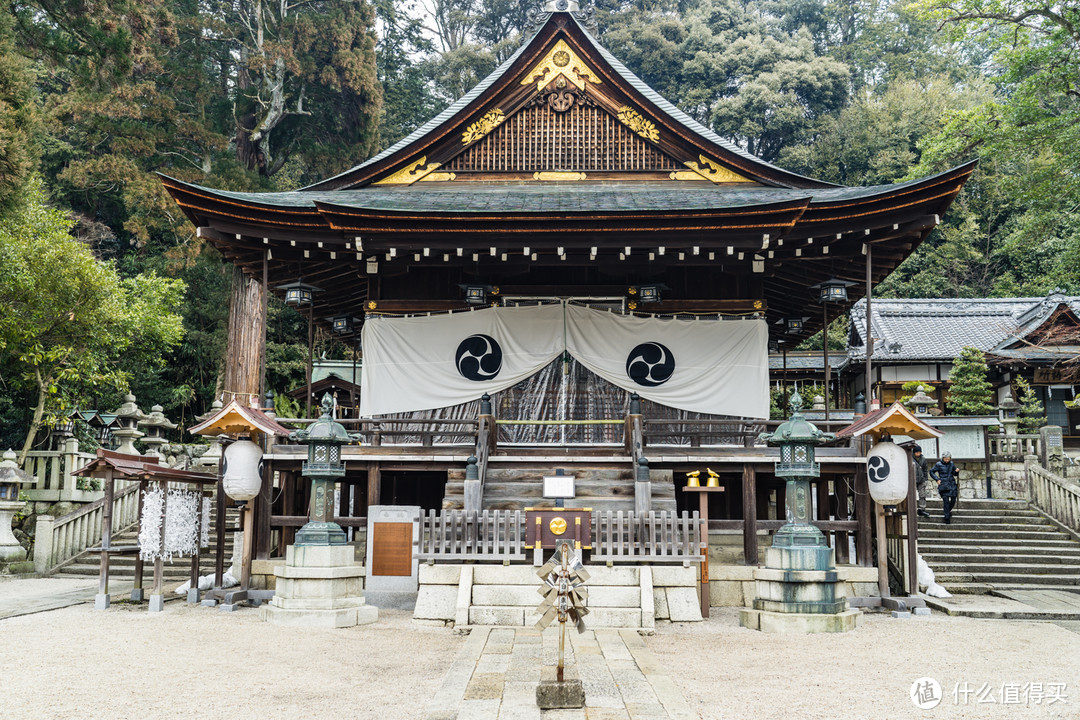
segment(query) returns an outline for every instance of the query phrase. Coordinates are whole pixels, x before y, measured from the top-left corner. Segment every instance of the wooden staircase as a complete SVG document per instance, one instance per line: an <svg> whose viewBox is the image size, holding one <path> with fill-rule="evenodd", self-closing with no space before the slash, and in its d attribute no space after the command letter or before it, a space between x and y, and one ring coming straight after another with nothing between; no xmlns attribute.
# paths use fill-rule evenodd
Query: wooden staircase
<svg viewBox="0 0 1080 720"><path fill-rule="evenodd" d="M555 474L556 466L575 478L575 499L566 501L567 507L587 507L593 510L631 511L635 509L634 488L635 484L634 471L629 467L617 467L563 463L558 465L504 468L493 464L488 466L483 493L483 509L518 510L528 507L554 507L556 501L542 498L543 476ZM675 491L671 470L650 470L653 510L674 512L676 508ZM464 509L464 470L449 470L442 509Z"/></svg>

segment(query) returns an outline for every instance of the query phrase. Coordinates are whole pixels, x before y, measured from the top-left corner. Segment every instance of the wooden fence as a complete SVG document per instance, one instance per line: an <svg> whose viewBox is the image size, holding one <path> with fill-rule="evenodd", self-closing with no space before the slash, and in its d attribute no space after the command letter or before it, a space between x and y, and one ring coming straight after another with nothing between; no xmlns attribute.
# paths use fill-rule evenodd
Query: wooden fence
<svg viewBox="0 0 1080 720"><path fill-rule="evenodd" d="M704 524L698 514L651 511L640 515L634 512L614 511L600 511L592 513L591 560L605 562L697 562L701 560L706 540ZM526 524L524 511L486 510L478 513L460 510L430 511L421 517L421 535L418 559L425 560L465 561L469 560L499 562L527 559Z"/></svg>
<svg viewBox="0 0 1080 720"><path fill-rule="evenodd" d="M1032 503L1044 513L1065 527L1076 533L1080 533L1080 485L1060 477L1038 465L1029 463L1027 468L1030 485Z"/></svg>
<svg viewBox="0 0 1080 720"><path fill-rule="evenodd" d="M620 511L602 511L593 513L592 536L592 560L603 561L700 562L706 545L706 534L704 524L697 511L679 513L664 511L651 511L642 514Z"/></svg>
<svg viewBox="0 0 1080 720"><path fill-rule="evenodd" d="M499 562L526 559L525 530L525 514L521 511L499 510L485 510L478 513L459 510L449 510L438 513L431 509L427 515L421 515L420 549L417 556L421 560L451 560L455 561L474 560Z"/></svg>
<svg viewBox="0 0 1080 720"><path fill-rule="evenodd" d="M102 518L105 499L103 498L59 518L39 516L36 523L34 555L35 573L46 573L65 563L88 548L99 544L102 539ZM138 521L138 483L133 482L118 490L114 495L112 520L114 531L118 532Z"/></svg>

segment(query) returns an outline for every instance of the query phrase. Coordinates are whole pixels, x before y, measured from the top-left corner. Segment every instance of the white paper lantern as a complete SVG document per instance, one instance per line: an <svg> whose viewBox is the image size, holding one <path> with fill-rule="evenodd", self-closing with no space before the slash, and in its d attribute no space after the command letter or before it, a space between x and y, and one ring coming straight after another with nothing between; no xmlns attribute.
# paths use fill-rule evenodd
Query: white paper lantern
<svg viewBox="0 0 1080 720"><path fill-rule="evenodd" d="M261 464L262 454L260 447L249 439L245 438L231 444L225 449L223 459L223 490L232 500L241 501L249 500L257 496L261 488L262 482Z"/></svg>
<svg viewBox="0 0 1080 720"><path fill-rule="evenodd" d="M907 498L909 483L909 461L907 452L892 442L881 442L874 446L867 455L867 473L870 494L874 501L883 505L895 505Z"/></svg>

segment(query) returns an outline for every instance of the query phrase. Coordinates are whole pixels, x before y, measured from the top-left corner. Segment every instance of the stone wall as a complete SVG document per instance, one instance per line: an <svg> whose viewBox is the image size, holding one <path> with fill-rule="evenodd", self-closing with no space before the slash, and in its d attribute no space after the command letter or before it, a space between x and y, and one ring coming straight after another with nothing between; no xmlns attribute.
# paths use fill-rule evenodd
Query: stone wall
<svg viewBox="0 0 1080 720"><path fill-rule="evenodd" d="M1028 487L1023 462L999 461L992 461L990 465L991 475L991 490L995 499L1017 499L1026 500L1028 496ZM959 484L959 497L967 499L986 498L986 464L980 461L956 461L960 473ZM936 496L935 486L931 484L931 498Z"/></svg>

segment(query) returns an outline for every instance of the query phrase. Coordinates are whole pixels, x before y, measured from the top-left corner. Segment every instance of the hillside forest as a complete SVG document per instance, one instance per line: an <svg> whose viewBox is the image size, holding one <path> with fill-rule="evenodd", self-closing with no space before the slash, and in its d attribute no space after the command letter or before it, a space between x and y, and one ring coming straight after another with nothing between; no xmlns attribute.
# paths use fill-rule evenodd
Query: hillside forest
<svg viewBox="0 0 1080 720"><path fill-rule="evenodd" d="M198 238L160 185L158 173L217 188L258 191L296 189L358 163L402 137L472 87L517 47L531 2L521 0L103 0L18 0L0 9L0 447L32 448L34 432L73 408L112 410L127 390L185 426L206 410L219 390L233 268ZM964 297L1044 294L1054 288L1080 293L1080 4L1053 0L596 0L600 41L645 81L698 120L755 155L801 173L852 186L891 183L979 159L978 169L940 228L877 290L883 296ZM301 382L306 356L306 320L275 300L269 317L268 385L279 392ZM344 358L352 351L319 334L316 354Z"/></svg>

